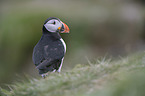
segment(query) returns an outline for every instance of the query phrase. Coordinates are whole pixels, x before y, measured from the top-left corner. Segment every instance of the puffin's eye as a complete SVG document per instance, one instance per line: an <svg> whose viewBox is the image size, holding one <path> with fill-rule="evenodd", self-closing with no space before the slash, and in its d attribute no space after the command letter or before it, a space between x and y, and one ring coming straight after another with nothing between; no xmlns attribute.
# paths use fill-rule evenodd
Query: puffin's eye
<svg viewBox="0 0 145 96"><path fill-rule="evenodd" d="M54 24L56 24L55 20L52 24L56 25Z"/></svg>

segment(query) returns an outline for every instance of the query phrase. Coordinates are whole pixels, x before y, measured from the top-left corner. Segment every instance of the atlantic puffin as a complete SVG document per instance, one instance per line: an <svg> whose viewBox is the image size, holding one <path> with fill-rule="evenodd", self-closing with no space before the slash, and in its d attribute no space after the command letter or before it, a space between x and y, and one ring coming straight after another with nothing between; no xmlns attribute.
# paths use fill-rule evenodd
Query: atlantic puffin
<svg viewBox="0 0 145 96"><path fill-rule="evenodd" d="M61 37L59 33L69 33L69 27L59 19L55 17L50 17L44 22L42 30L42 36L41 38L35 46L33 50L33 57L32 55L33 62L38 70L40 75L45 78L49 71L50 72L56 72L54 71L60 72L61 70L64 57L64 56L66 52L66 45L64 41Z"/></svg>

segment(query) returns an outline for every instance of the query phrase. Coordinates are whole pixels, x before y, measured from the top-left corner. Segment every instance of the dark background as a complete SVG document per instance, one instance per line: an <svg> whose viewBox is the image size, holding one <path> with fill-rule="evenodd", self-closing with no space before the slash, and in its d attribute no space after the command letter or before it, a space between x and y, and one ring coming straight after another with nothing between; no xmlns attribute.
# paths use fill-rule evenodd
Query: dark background
<svg viewBox="0 0 145 96"><path fill-rule="evenodd" d="M37 77L38 73L32 61L32 54L33 48L40 38L42 34L42 26L45 20L49 17L56 17L60 19L69 26L70 30L70 34L61 34L67 45L67 53L66 53L62 70L67 70L73 68L77 64L87 64L87 57L90 61L106 55L114 57L125 56L139 51L143 51L145 47L145 0L4 0L0 2L0 85L4 85L5 83L9 83L13 81L16 81L18 77L22 77L27 74L33 77Z"/></svg>

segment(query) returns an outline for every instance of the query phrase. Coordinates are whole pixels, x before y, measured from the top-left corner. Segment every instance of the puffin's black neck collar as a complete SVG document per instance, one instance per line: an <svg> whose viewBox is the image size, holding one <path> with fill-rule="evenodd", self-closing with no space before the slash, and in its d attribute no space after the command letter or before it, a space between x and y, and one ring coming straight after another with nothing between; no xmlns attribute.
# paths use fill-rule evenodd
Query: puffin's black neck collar
<svg viewBox="0 0 145 96"><path fill-rule="evenodd" d="M54 38L52 39L60 39L61 37L59 33L57 32L54 33L50 32L43 26L42 32L43 30L43 35L48 35L52 37Z"/></svg>
<svg viewBox="0 0 145 96"><path fill-rule="evenodd" d="M44 34L45 33L49 33L47 32L51 33L43 26L42 30Z"/></svg>

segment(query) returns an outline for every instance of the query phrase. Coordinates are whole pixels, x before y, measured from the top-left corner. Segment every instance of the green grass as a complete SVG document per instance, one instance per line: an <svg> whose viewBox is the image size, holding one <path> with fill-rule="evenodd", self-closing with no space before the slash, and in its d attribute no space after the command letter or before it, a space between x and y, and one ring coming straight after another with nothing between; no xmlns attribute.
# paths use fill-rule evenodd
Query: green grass
<svg viewBox="0 0 145 96"><path fill-rule="evenodd" d="M6 90L1 88L1 95L4 96L145 96L145 90L144 92L145 86L145 82L144 84L145 78L145 74L144 76L145 70L145 57L144 53L140 54L136 54L125 58L120 58L120 60L113 60L104 58L100 59L97 59L95 63L91 63L89 60L87 65L78 64L76 67L69 71L62 71L60 74L56 73L51 73L46 79L38 78L29 78L27 81L19 82L9 86L10 90Z"/></svg>

